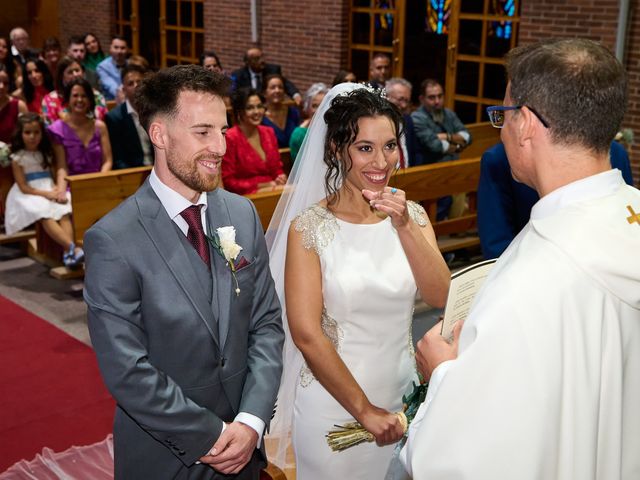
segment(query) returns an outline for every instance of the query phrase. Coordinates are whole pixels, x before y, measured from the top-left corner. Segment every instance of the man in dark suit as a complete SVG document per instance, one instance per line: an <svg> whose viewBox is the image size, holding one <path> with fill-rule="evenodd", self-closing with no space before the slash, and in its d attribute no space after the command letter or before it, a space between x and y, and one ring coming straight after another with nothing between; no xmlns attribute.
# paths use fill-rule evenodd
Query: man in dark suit
<svg viewBox="0 0 640 480"><path fill-rule="evenodd" d="M268 265L268 256L260 220L251 201L218 188L221 162L225 152L226 112L222 97L228 92L228 79L196 65L182 65L163 70L146 78L136 93L135 104L155 150L155 163L151 174L137 192L89 229L83 238L86 255L85 292L91 338L104 381L117 402L114 424L115 479L235 479L257 480L266 461L261 439L272 414L282 371L283 332L280 307Z"/></svg>
<svg viewBox="0 0 640 480"><path fill-rule="evenodd" d="M260 48L253 47L248 49L243 58L245 66L232 72L232 79L234 88L253 88L261 92L266 85L264 80L271 74L282 74L280 65L264 63L263 54ZM296 86L291 82L285 78L285 90L288 96L292 98L299 107L302 103L302 97Z"/></svg>
<svg viewBox="0 0 640 480"><path fill-rule="evenodd" d="M113 157L113 169L119 169L136 167L153 164L153 150L147 133L140 123L139 117L132 102L135 92L146 73L145 69L139 65L129 64L123 70L123 90L126 101L109 112L105 119L109 134Z"/></svg>
<svg viewBox="0 0 640 480"><path fill-rule="evenodd" d="M11 54L15 61L22 66L23 71L24 70L28 59L38 57L38 52L30 47L30 37L27 31L21 27L15 27L10 32L11 50Z"/></svg>
<svg viewBox="0 0 640 480"><path fill-rule="evenodd" d="M503 253L515 237L529 221L531 210L540 197L534 189L515 180L512 175L503 143L498 143L484 152L481 161L481 170L478 191L478 227L483 255L486 259L497 258ZM618 142L612 142L610 150L610 158L611 166L620 170L625 181L628 185L633 185L632 175L629 158L625 149Z"/></svg>

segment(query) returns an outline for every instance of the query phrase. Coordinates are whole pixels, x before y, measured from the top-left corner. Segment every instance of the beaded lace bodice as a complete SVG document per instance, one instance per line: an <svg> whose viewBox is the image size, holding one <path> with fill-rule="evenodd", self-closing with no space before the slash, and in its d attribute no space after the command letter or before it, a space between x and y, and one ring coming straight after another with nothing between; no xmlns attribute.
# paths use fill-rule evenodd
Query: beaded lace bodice
<svg viewBox="0 0 640 480"><path fill-rule="evenodd" d="M396 232L388 218L376 224L352 224L339 219L325 207L316 204L301 212L293 221L294 229L301 233L304 248L315 251L319 258L322 272L323 306L321 325L324 334L330 341L352 372L357 371L361 360L375 352L356 353L352 342L357 338L356 344L378 343L383 344L389 341L405 359L412 353L410 332L413 304L416 288L412 273ZM408 202L408 212L413 221L422 226L427 224L425 209L413 202ZM300 386L307 387L314 381L314 375L305 363L300 372ZM349 365L350 357L354 361Z"/></svg>

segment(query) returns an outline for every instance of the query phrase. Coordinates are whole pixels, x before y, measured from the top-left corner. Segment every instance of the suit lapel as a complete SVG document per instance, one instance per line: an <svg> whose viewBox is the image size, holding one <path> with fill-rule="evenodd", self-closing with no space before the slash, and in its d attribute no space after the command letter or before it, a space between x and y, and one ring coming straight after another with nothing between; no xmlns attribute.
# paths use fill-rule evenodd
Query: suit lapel
<svg viewBox="0 0 640 480"><path fill-rule="evenodd" d="M197 281L197 276L193 274L190 261L183 245L175 235L180 235L176 232L173 222L169 217L150 185L148 178L136 194L136 199L138 206L142 225L164 261L201 318L219 348L218 332L211 314L211 305Z"/></svg>
<svg viewBox="0 0 640 480"><path fill-rule="evenodd" d="M225 259L216 251L212 249L212 266L214 273L214 302L218 308L218 318L219 340L222 349L228 333L232 288L232 275ZM218 188L212 192L209 192L207 198L207 220L209 232L208 235L213 235L219 227L232 225L232 223L226 203L220 194Z"/></svg>

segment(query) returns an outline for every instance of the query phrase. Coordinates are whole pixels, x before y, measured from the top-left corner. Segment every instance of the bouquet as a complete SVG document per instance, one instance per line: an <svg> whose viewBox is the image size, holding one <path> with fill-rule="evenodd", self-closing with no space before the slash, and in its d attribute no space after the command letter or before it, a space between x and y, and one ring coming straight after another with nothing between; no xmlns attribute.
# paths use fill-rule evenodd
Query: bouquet
<svg viewBox="0 0 640 480"><path fill-rule="evenodd" d="M327 442L332 451L342 451L349 448L364 442L373 442L376 438L369 432L358 422L350 422L343 425L335 425L336 430L331 430L326 434ZM403 395L403 412L397 412L400 422L406 434L409 425L415 416L419 407L426 398L428 383L423 383L416 385L414 381L412 384L412 391L407 395Z"/></svg>
<svg viewBox="0 0 640 480"><path fill-rule="evenodd" d="M9 146L5 143L0 141L0 167L6 167L10 166L11 163L10 158L10 154L11 152Z"/></svg>

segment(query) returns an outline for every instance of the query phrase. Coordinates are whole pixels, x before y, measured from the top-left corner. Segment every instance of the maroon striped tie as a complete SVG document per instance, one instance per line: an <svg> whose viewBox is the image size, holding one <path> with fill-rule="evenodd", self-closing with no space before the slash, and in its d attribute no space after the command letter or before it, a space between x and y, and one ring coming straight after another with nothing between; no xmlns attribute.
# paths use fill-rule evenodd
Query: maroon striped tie
<svg viewBox="0 0 640 480"><path fill-rule="evenodd" d="M189 226L187 234L188 239L209 269L211 268L210 261L210 256L209 249L201 221L201 215L200 210L203 205L192 205L180 213Z"/></svg>

